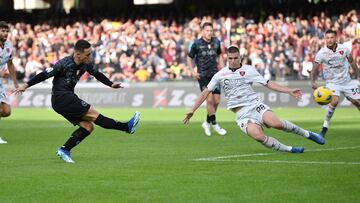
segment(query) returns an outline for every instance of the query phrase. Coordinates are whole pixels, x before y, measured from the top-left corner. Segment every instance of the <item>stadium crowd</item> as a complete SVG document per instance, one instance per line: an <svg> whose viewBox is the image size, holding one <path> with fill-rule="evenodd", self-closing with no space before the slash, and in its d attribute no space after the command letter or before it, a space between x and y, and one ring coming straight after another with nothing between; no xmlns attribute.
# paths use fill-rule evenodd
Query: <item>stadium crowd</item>
<svg viewBox="0 0 360 203"><path fill-rule="evenodd" d="M301 80L309 78L309 72L312 68L312 62L315 54L324 44L323 36L325 31L330 28L334 28L338 34L338 39L352 48L352 53L360 68L360 39L356 39L356 31L359 20L359 13L354 10L337 16L326 16L325 13L306 19L294 16L285 16L280 13L276 15L269 15L264 22L259 22L240 16L231 19L231 36L229 40L226 33L226 17L213 18L209 16L191 18L183 24L161 20L150 20L144 19L121 21L113 21L106 19L99 22L92 21L84 22L78 22L64 26L55 26L45 23L34 25L19 23L13 24L9 38L14 46L13 62L16 68L18 80L27 81L33 76L51 65L61 58L72 53L72 46L76 40L84 38L90 41L95 46L93 55L95 66L112 80L132 82L137 81L154 81L181 80L191 78L191 73L187 67L186 60L187 52L193 40L199 36L201 23L205 21L213 21L214 33L223 43L224 47L229 44L237 44L240 48L243 61L256 67L261 74L270 79L284 80L295 79ZM92 80L89 75L85 75L80 79L86 81Z"/></svg>

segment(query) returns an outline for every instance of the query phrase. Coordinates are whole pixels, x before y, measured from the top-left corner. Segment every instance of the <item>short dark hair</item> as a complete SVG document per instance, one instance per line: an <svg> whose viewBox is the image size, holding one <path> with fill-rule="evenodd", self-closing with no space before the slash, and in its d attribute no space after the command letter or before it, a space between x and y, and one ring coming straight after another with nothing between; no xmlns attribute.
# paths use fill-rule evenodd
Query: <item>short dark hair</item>
<svg viewBox="0 0 360 203"><path fill-rule="evenodd" d="M328 34L332 34L336 35L336 31L332 30L333 29L328 29L327 31L326 29L325 35Z"/></svg>
<svg viewBox="0 0 360 203"><path fill-rule="evenodd" d="M230 53L240 53L239 48L235 46L231 46L227 48L227 52Z"/></svg>
<svg viewBox="0 0 360 203"><path fill-rule="evenodd" d="M201 27L201 29L203 29L208 26L213 27L213 26L211 22L204 22Z"/></svg>
<svg viewBox="0 0 360 203"><path fill-rule="evenodd" d="M10 28L8 24L4 21L0 21L0 28L2 28L9 29Z"/></svg>
<svg viewBox="0 0 360 203"><path fill-rule="evenodd" d="M82 40L78 40L75 45L75 51L81 52L85 51L83 50L91 47L91 45L88 41L81 39Z"/></svg>

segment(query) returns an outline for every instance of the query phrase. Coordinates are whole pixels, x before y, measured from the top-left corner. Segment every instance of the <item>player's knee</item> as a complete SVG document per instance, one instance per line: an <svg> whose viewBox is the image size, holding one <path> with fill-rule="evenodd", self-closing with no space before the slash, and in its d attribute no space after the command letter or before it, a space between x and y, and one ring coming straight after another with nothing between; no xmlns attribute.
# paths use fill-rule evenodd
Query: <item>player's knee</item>
<svg viewBox="0 0 360 203"><path fill-rule="evenodd" d="M11 115L11 109L6 107L4 108L2 108L1 113L1 117L7 117Z"/></svg>
<svg viewBox="0 0 360 203"><path fill-rule="evenodd" d="M334 96L332 103L331 101L330 105L332 108L336 108L338 104L338 99L335 97Z"/></svg>
<svg viewBox="0 0 360 203"><path fill-rule="evenodd" d="M94 129L94 125L90 122L81 122L80 126L85 129L91 133Z"/></svg>
<svg viewBox="0 0 360 203"><path fill-rule="evenodd" d="M248 126L246 130L247 130L247 133L250 137L259 142L263 142L265 139L264 135L261 132L257 127L249 126Z"/></svg>

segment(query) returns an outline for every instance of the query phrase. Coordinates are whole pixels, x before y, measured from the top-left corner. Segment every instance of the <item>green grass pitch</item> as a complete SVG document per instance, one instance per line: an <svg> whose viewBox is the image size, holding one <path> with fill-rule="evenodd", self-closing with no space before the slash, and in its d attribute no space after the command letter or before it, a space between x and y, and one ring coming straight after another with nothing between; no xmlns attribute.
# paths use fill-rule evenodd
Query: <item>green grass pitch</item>
<svg viewBox="0 0 360 203"><path fill-rule="evenodd" d="M199 110L187 126L180 124L187 109L138 109L141 113L141 121L136 134L130 135L112 130L107 130L96 127L92 135L74 149L72 154L75 164L66 164L55 155L55 150L64 143L76 128L50 109L14 109L12 117L0 120L0 136L10 143L0 146L0 202L186 202L328 202L360 202L360 113L354 108L338 108L335 113L326 140L326 144L321 146L299 136L278 131L266 129L266 134L274 136L285 144L305 147L305 154L294 154L275 152L264 147L243 134L234 121L234 114L224 109L220 109L217 115L217 120L229 133L223 137L216 135L205 137L200 124L205 116L204 108ZM273 109L279 117L290 120L303 127L317 132L321 126L325 111L320 108L313 109L307 108L287 109ZM105 115L124 121L131 117L135 109L120 109L98 109Z"/></svg>

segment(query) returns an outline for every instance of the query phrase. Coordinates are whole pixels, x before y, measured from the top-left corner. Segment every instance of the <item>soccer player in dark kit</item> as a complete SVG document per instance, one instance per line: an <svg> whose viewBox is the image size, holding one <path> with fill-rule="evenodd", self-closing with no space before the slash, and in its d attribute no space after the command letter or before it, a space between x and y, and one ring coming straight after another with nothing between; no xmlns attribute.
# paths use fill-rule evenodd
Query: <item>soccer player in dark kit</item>
<svg viewBox="0 0 360 203"><path fill-rule="evenodd" d="M104 128L118 130L133 134L140 119L140 115L137 111L132 118L127 122L123 123L110 118L106 117L98 112L86 102L80 99L74 92L74 88L82 75L87 72L93 76L99 81L108 86L115 89L122 88L121 84L111 82L106 76L94 69L91 58L92 48L90 43L85 40L80 40L76 42L73 55L65 57L57 62L53 67L42 72L35 76L28 82L19 86L15 91L16 94L23 92L28 88L51 77L54 77L53 82L51 103L54 110L65 118L74 125L78 125L79 129L75 130L65 144L56 151L57 155L64 161L67 163L74 163L69 152L93 131L94 127L93 123Z"/></svg>
<svg viewBox="0 0 360 203"><path fill-rule="evenodd" d="M201 27L201 39L196 39L192 45L188 54L188 58L187 63L193 74L194 78L198 80L201 92L205 89L213 76L218 72L218 62L220 68L224 67L223 60L221 53L221 43L217 38L213 36L213 25L209 22L205 22ZM218 106L220 102L220 85L208 96L206 100L207 110L207 119L202 124L204 131L207 136L211 136L210 124L216 132L220 135L225 135L226 131L217 124L215 114ZM192 63L193 58L197 67L197 72L194 71Z"/></svg>

